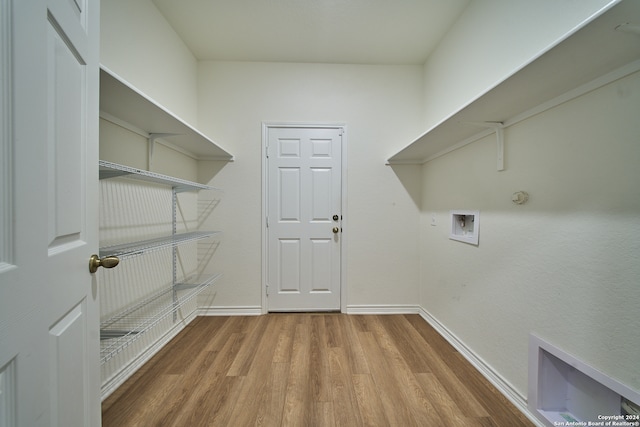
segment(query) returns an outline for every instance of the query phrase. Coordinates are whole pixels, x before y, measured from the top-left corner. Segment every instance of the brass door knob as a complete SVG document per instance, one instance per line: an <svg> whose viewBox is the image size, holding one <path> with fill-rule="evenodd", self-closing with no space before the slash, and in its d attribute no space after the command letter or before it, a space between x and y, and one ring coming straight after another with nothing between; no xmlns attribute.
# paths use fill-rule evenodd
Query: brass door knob
<svg viewBox="0 0 640 427"><path fill-rule="evenodd" d="M89 264L89 270L92 274L96 272L99 267L110 268L117 266L119 262L119 258L115 256L111 256L103 257L101 260L98 255L94 254L90 257Z"/></svg>
<svg viewBox="0 0 640 427"><path fill-rule="evenodd" d="M338 233L340 230L338 227L333 227L333 229L332 230L334 234Z"/></svg>

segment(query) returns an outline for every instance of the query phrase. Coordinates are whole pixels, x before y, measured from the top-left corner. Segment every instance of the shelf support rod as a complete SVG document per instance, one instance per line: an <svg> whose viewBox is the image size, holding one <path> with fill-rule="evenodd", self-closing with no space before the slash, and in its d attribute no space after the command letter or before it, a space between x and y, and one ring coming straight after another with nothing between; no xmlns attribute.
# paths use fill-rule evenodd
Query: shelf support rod
<svg viewBox="0 0 640 427"><path fill-rule="evenodd" d="M504 128L502 124L501 124L495 128L497 143L497 171L504 171L505 167L504 166Z"/></svg>
<svg viewBox="0 0 640 427"><path fill-rule="evenodd" d="M148 137L148 166L147 170L151 172L153 161L153 157L155 144L155 140L159 138L163 138L165 137L179 135L174 133L150 133Z"/></svg>
<svg viewBox="0 0 640 427"><path fill-rule="evenodd" d="M173 245L172 249L173 267L172 266L173 279L172 283L173 305L173 322L175 323L177 319L177 312L178 304L176 283L177 285L177 247ZM177 192L175 186L172 190L172 236L175 237L177 230L177 202L178 204Z"/></svg>

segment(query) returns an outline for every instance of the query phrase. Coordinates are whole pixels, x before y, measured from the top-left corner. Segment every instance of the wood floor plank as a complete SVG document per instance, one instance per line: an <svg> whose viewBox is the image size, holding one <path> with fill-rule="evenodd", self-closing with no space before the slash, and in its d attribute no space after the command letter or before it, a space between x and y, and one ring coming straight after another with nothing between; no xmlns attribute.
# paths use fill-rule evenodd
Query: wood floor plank
<svg viewBox="0 0 640 427"><path fill-rule="evenodd" d="M328 401L321 401L323 402L315 401L312 411L311 418L313 422L312 426L323 427L333 427L337 426L334 416L335 412L334 406L332 402Z"/></svg>
<svg viewBox="0 0 640 427"><path fill-rule="evenodd" d="M357 374L369 374L370 372L367 360L357 335L357 332L361 330L357 321L353 319L360 316L358 316L340 316L339 319L343 330L343 334L348 344L344 346L346 352L350 363L352 373Z"/></svg>
<svg viewBox="0 0 640 427"><path fill-rule="evenodd" d="M276 319L275 321L279 322L281 326L277 341L276 349L273 358L273 363L289 363L291 359L293 337L295 333L295 316L280 314L271 315L271 319Z"/></svg>
<svg viewBox="0 0 640 427"><path fill-rule="evenodd" d="M402 397L407 403L413 417L419 425L423 426L440 425L444 425L437 412L426 396L422 388L404 358L403 349L406 353L408 346L398 347L394 336L389 333L387 328L393 325L393 322L397 317L390 318L385 316L384 320L379 316L372 317L373 323L372 330L382 349L383 354L386 358L391 368L391 375L395 377L399 384L405 384L401 391Z"/></svg>
<svg viewBox="0 0 640 427"><path fill-rule="evenodd" d="M412 328L403 316L393 316L384 319L384 327L388 333L393 343L392 348L397 347L398 351L413 373L430 373L432 370L429 364L429 359L426 357L422 346L416 345L416 340L420 340L421 337L412 332Z"/></svg>
<svg viewBox="0 0 640 427"><path fill-rule="evenodd" d="M474 419L465 417L462 412L448 394L443 386L439 382L434 374L428 373L417 373L416 377L426 394L428 398L434 405L444 425L471 425Z"/></svg>
<svg viewBox="0 0 640 427"><path fill-rule="evenodd" d="M410 426L417 425L411 414L409 407L405 404L398 404L404 400L402 389L404 385L398 383L395 378L391 374L392 368L388 363L377 341L372 332L359 332L358 336L367 357L372 377L385 413L390 425L395 426Z"/></svg>
<svg viewBox="0 0 640 427"><path fill-rule="evenodd" d="M226 374L241 346L244 335L240 333L234 332L229 335L223 347L216 353L213 361L204 369L190 369L188 373L183 376L180 393L175 401L167 402L167 412L160 421L165 425L189 425L190 420L194 420L197 414L205 414L209 416L216 409L220 408L219 402L227 402L229 395L229 391L234 383L226 384L223 380L231 379ZM200 380L207 377L207 381ZM222 389L218 384L223 384Z"/></svg>
<svg viewBox="0 0 640 427"><path fill-rule="evenodd" d="M162 375L153 377L155 380L152 387L146 388L143 393L137 394L137 400L129 405L124 406L122 410L108 410L103 413L103 425L108 426L144 426L149 425L149 420L158 409L166 397L173 393L179 379L177 375Z"/></svg>
<svg viewBox="0 0 640 427"><path fill-rule="evenodd" d="M314 316L311 320L310 363L309 371L310 373L311 400L318 402L331 402L331 390L329 360L329 355L327 343L327 336L326 325L322 317Z"/></svg>
<svg viewBox="0 0 640 427"><path fill-rule="evenodd" d="M287 426L302 426L310 425L309 410L310 403L308 381L309 383L309 362L310 340L310 328L308 324L298 323L294 335L291 361L285 400L283 410L282 425Z"/></svg>
<svg viewBox="0 0 640 427"><path fill-rule="evenodd" d="M433 353L444 360L448 359L452 354L457 353L457 350L441 335L419 315L415 314L407 314L402 316L402 317L407 320L419 334L423 337L424 341L430 344Z"/></svg>
<svg viewBox="0 0 640 427"><path fill-rule="evenodd" d="M388 426L390 424L387 418L375 384L370 374L353 374L352 379L360 413L362 420L362 425L369 427Z"/></svg>
<svg viewBox="0 0 640 427"><path fill-rule="evenodd" d="M524 414L519 411L492 385L456 350L434 329L418 315L405 315L404 318L414 327L415 331L429 343L429 354L437 355L439 360L448 367L446 369L438 363L439 372L445 373L445 380L448 384L447 390L454 393L453 400L461 403L460 410L468 416L473 417L479 426L504 425L518 426L531 424ZM457 381L451 380L449 372L457 377ZM483 407L484 414L476 407L475 403ZM459 384L464 384L466 392L459 389ZM469 394L473 396L473 401L468 399Z"/></svg>
<svg viewBox="0 0 640 427"><path fill-rule="evenodd" d="M271 365L269 378L263 391L263 396L260 400L256 412L256 426L278 426L282 425L283 410L285 403L290 365L289 363L272 363Z"/></svg>
<svg viewBox="0 0 640 427"><path fill-rule="evenodd" d="M270 380L270 371L278 333L278 325L274 322L261 321L255 325L244 347L252 349L251 365L246 368L246 374L244 379L239 385L240 389L235 400L230 419L239 425L254 425L258 415L258 410L262 405L262 401L268 401L268 391L266 387ZM240 351L237 358L246 362L249 358ZM232 364L227 375L232 376L236 373Z"/></svg>
<svg viewBox="0 0 640 427"><path fill-rule="evenodd" d="M208 341L213 337L219 335L219 330L224 327L227 319L222 317L213 321L202 322L199 318L196 318L193 325L184 333L179 334L180 339L170 341L169 345L162 348L163 354L171 355L171 357L164 357L161 355L158 359L158 365L154 368L168 374L182 374L191 366L202 350L202 343ZM175 345L171 346L172 345L175 341Z"/></svg>
<svg viewBox="0 0 640 427"><path fill-rule="evenodd" d="M329 350L329 356L332 400L334 404L334 414L335 424L339 426L353 426L362 425L362 423L356 395L356 391L351 380L352 374L350 370L349 362L342 347L331 347Z"/></svg>
<svg viewBox="0 0 640 427"><path fill-rule="evenodd" d="M256 316L251 318L251 320L246 326L244 343L236 355L231 366L229 368L227 375L232 376L245 376L247 373L255 356L267 325L267 319L262 316Z"/></svg>
<svg viewBox="0 0 640 427"><path fill-rule="evenodd" d="M530 421L420 317L412 315L355 316L336 313L289 313L260 316L214 317L197 318L103 403L103 427L154 426L269 426L415 426L532 427Z"/></svg>
<svg viewBox="0 0 640 427"><path fill-rule="evenodd" d="M327 334L328 341L327 342L328 347L344 347L344 341L343 332L340 326L339 315L327 315L323 317L326 324Z"/></svg>
<svg viewBox="0 0 640 427"><path fill-rule="evenodd" d="M422 339L421 346L423 350L422 354L431 370L435 375L438 380L445 388L448 394L465 414L470 417L475 418L487 417L489 415L484 407L468 389L465 385L465 380L460 378L447 364L445 360L438 356L438 352L432 347L430 343ZM405 332L410 335L412 340L421 340L421 335L413 327L407 329ZM448 355L448 358L452 358L458 352Z"/></svg>
<svg viewBox="0 0 640 427"><path fill-rule="evenodd" d="M524 414L514 408L513 404L502 394L484 377L475 369L471 366L468 362L459 352L446 362L459 377L463 377L467 388L486 409L491 416L491 419L500 425L525 426L531 423Z"/></svg>

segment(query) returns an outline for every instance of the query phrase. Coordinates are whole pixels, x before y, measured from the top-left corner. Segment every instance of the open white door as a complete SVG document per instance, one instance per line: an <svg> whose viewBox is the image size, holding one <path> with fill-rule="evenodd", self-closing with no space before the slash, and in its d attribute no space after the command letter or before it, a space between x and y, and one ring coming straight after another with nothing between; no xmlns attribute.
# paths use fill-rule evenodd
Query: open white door
<svg viewBox="0 0 640 427"><path fill-rule="evenodd" d="M341 304L342 191L342 138L344 131L341 127L330 128L293 126L287 127L269 126L267 130L267 230L267 302L269 311L311 311L340 310Z"/></svg>
<svg viewBox="0 0 640 427"><path fill-rule="evenodd" d="M99 310L96 277L88 272L88 260L97 250L98 162L99 24L99 0L0 0L0 59L1 95L0 175L0 413L0 426L100 426L99 329Z"/></svg>

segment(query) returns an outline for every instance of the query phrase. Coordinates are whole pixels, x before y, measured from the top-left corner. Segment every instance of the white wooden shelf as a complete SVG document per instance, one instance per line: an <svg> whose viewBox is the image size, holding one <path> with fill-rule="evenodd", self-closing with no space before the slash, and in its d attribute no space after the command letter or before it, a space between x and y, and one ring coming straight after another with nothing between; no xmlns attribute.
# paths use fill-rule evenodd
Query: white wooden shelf
<svg viewBox="0 0 640 427"><path fill-rule="evenodd" d="M171 287L152 295L106 320L102 321L100 326L101 334L101 345L100 356L102 365L125 349L134 342L161 322L176 314L180 308L193 299L205 289L221 277L221 272L201 282L178 283ZM191 313L186 313L185 318Z"/></svg>
<svg viewBox="0 0 640 427"><path fill-rule="evenodd" d="M101 66L100 79L100 112L102 117L112 120L117 119L147 133L147 138L157 134L167 141L199 159L224 160L229 161L233 159L232 155L211 139L124 80L106 68Z"/></svg>
<svg viewBox="0 0 640 427"><path fill-rule="evenodd" d="M615 6L548 50L506 79L419 136L406 147L387 159L389 164L421 164L467 143L495 132L497 126L508 126L522 119L523 114L533 115L541 106L626 65L640 59L640 41L637 34L615 30L617 26L630 21L634 23L640 22L640 2L627 0Z"/></svg>

